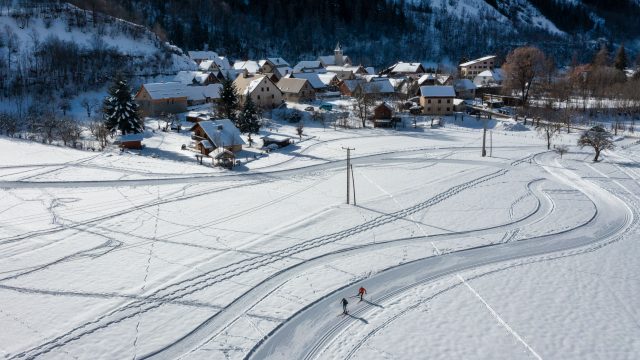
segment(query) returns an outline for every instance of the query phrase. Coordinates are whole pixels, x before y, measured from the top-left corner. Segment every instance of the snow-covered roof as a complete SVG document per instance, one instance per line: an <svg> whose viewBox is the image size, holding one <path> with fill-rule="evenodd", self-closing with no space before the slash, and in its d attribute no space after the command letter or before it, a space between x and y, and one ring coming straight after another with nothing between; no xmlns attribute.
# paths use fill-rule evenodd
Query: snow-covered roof
<svg viewBox="0 0 640 360"><path fill-rule="evenodd" d="M425 83L427 81L436 81L436 77L435 74L431 73L429 73L421 76L418 80L418 84L421 85Z"/></svg>
<svg viewBox="0 0 640 360"><path fill-rule="evenodd" d="M243 74L247 72L245 69L227 69L220 71L220 72L224 78L228 78L228 80L232 80L232 81L239 77Z"/></svg>
<svg viewBox="0 0 640 360"><path fill-rule="evenodd" d="M163 83L148 83L142 85L152 99L157 100L161 99L174 98L186 97L187 96L185 91L187 86L179 82L167 82Z"/></svg>
<svg viewBox="0 0 640 360"><path fill-rule="evenodd" d="M377 80L363 83L360 84L360 88L367 94L379 94L394 93L395 91L394 87L391 82L387 79L381 79Z"/></svg>
<svg viewBox="0 0 640 360"><path fill-rule="evenodd" d="M375 74L375 70L374 67L367 67L365 68L366 72L370 75L374 75Z"/></svg>
<svg viewBox="0 0 640 360"><path fill-rule="evenodd" d="M274 71L278 73L281 76L279 77L283 77L289 74L293 73L293 69L290 67L286 66L282 66L274 69Z"/></svg>
<svg viewBox="0 0 640 360"><path fill-rule="evenodd" d="M254 76L244 77L240 76L235 79L234 84L237 90L238 94L243 96L247 95L251 93L259 86L262 81L269 81L267 77L263 75Z"/></svg>
<svg viewBox="0 0 640 360"><path fill-rule="evenodd" d="M351 72L355 74L358 73L366 73L366 70L361 66L357 66L347 65L339 66L335 65L331 65L326 67L327 71L332 72Z"/></svg>
<svg viewBox="0 0 640 360"><path fill-rule="evenodd" d="M322 68L322 65L320 61L300 61L299 63L294 66L293 71L296 72L301 72L307 69L318 69Z"/></svg>
<svg viewBox="0 0 640 360"><path fill-rule="evenodd" d="M455 80L453 85L455 90L460 91L475 90L476 86L471 80L467 79L457 79L459 80Z"/></svg>
<svg viewBox="0 0 640 360"><path fill-rule="evenodd" d="M297 78L282 78L277 84L278 88L284 93L299 93L308 81L307 79Z"/></svg>
<svg viewBox="0 0 640 360"><path fill-rule="evenodd" d="M210 51L188 51L188 54L191 59L198 60L212 60L219 57L219 56L216 52Z"/></svg>
<svg viewBox="0 0 640 360"><path fill-rule="evenodd" d="M202 84L206 82L210 75L210 73L203 72L197 71L179 71L177 75L172 79L176 82L179 82L185 85L191 85L195 83Z"/></svg>
<svg viewBox="0 0 640 360"><path fill-rule="evenodd" d="M228 119L216 119L218 120L202 121L193 126L200 126L205 133L208 139L212 141L213 145L216 147L239 145L244 145L245 143L241 136L240 132L236 126Z"/></svg>
<svg viewBox="0 0 640 360"><path fill-rule="evenodd" d="M335 54L333 55L320 56L319 55L318 60L319 61L326 66L336 65L336 59ZM349 63L349 57L345 55L343 57L343 63Z"/></svg>
<svg viewBox="0 0 640 360"><path fill-rule="evenodd" d="M412 73L423 72L424 70L421 63L412 63L398 62L398 63L394 65L391 69L392 74L393 73Z"/></svg>
<svg viewBox="0 0 640 360"><path fill-rule="evenodd" d="M495 55L490 55L488 56L482 57L477 59L466 62L459 65L460 67L464 67L472 65L478 63L486 61L492 59L496 57Z"/></svg>
<svg viewBox="0 0 640 360"><path fill-rule="evenodd" d="M455 97L455 91L453 86L421 86L420 89L421 96L426 97Z"/></svg>
<svg viewBox="0 0 640 360"><path fill-rule="evenodd" d="M352 80L343 80L344 85L345 85L350 92L354 92L358 86L360 84L365 82L365 80L361 79L354 79Z"/></svg>
<svg viewBox="0 0 640 360"><path fill-rule="evenodd" d="M405 82L405 79L403 78L389 78L388 80L392 85L395 88L393 89L397 89L400 86Z"/></svg>
<svg viewBox="0 0 640 360"><path fill-rule="evenodd" d="M234 69L239 70L244 69L253 74L257 73L260 71L260 67L258 63L258 62L252 60L248 60L246 61L236 61L233 66Z"/></svg>
<svg viewBox="0 0 640 360"><path fill-rule="evenodd" d="M281 67L284 66L288 67L290 66L289 63L282 58L280 57L269 57L266 59L277 67Z"/></svg>
<svg viewBox="0 0 640 360"><path fill-rule="evenodd" d="M308 80L311 85L314 89L323 89L327 86L326 85L322 79L320 77L321 74L313 73L294 73L291 77L297 78L304 79Z"/></svg>
<svg viewBox="0 0 640 360"><path fill-rule="evenodd" d="M213 149L214 147L212 143L210 141L205 139L205 140L200 141L201 146L205 148L206 149Z"/></svg>
<svg viewBox="0 0 640 360"><path fill-rule="evenodd" d="M144 134L142 133L133 133L135 134L130 134L122 135L117 139L121 142L127 142L138 141L142 141L144 137Z"/></svg>
<svg viewBox="0 0 640 360"><path fill-rule="evenodd" d="M199 68L200 70L207 71L212 69L213 65L216 65L218 69L224 70L226 69L230 69L231 67L229 62L227 58L225 57L218 57L214 59L205 60L200 63Z"/></svg>
<svg viewBox="0 0 640 360"><path fill-rule="evenodd" d="M446 83L449 79L452 76L448 75L438 75L437 78L437 80L441 85Z"/></svg>
<svg viewBox="0 0 640 360"><path fill-rule="evenodd" d="M211 84L206 86L190 86L185 89L185 91L188 100L194 100L192 101L211 99L220 99L220 92L222 88L222 84Z"/></svg>

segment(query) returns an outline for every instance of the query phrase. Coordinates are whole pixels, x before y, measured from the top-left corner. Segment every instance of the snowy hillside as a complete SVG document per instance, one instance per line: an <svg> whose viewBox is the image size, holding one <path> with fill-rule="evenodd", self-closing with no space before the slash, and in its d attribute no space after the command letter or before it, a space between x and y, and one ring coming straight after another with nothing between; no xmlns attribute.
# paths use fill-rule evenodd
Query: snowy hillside
<svg viewBox="0 0 640 360"><path fill-rule="evenodd" d="M69 99L87 91L101 89L116 72L122 72L129 76L151 76L163 74L174 74L180 70L195 69L195 64L178 48L161 41L155 34L141 26L105 15L83 10L68 4L46 4L28 7L15 6L4 10L0 15L0 97L3 102L12 104L11 110L21 112L30 104L32 95L39 94L34 98L49 104L57 104L60 98Z"/></svg>

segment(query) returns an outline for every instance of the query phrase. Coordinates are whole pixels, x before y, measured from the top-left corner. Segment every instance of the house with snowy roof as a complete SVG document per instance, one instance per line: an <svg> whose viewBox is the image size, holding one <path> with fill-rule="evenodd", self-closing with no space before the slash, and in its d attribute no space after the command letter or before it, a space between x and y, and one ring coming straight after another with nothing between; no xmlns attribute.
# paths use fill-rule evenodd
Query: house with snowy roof
<svg viewBox="0 0 640 360"><path fill-rule="evenodd" d="M186 92L187 86L179 82L166 82L164 83L151 83L143 84L136 94L134 98L139 107L140 111L143 116L157 116L164 113L179 113L187 111L188 101L188 96Z"/></svg>
<svg viewBox="0 0 640 360"><path fill-rule="evenodd" d="M386 99L395 96L395 89L391 81L387 78L380 78L367 82L363 82L359 84L354 92L354 96L359 96L364 95L372 98L379 99Z"/></svg>
<svg viewBox="0 0 640 360"><path fill-rule="evenodd" d="M326 70L323 66L321 62L317 60L316 61L312 61L304 60L306 61L301 61L296 64L293 68L293 73L316 72L326 72Z"/></svg>
<svg viewBox="0 0 640 360"><path fill-rule="evenodd" d="M322 67L334 66L338 66L351 65L351 60L348 56L344 55L341 45L340 46L339 42L334 50L334 55L320 56L319 55L318 60Z"/></svg>
<svg viewBox="0 0 640 360"><path fill-rule="evenodd" d="M240 132L230 119L217 119L213 120L202 121L195 123L191 129L193 133L193 137L197 142L196 149L204 155L208 155L213 151L217 149L223 149L235 152L242 151L242 146L246 144L242 138Z"/></svg>
<svg viewBox="0 0 640 360"><path fill-rule="evenodd" d="M386 69L385 73L396 76L407 75L422 74L426 72L422 64L418 62L410 63L412 62L399 62Z"/></svg>
<svg viewBox="0 0 640 360"><path fill-rule="evenodd" d="M187 95L187 102L188 106L193 106L200 105L208 103L216 103L220 101L220 93L222 88L222 84L211 84L206 86L187 86L185 90L185 94Z"/></svg>
<svg viewBox="0 0 640 360"><path fill-rule="evenodd" d="M492 70L495 66L495 62L497 57L494 55L490 55L462 63L459 65L460 75L469 79L473 79L480 73L486 70Z"/></svg>
<svg viewBox="0 0 640 360"><path fill-rule="evenodd" d="M216 57L218 58L204 60L199 63L199 70L204 71L210 71L215 72L215 71L231 69L230 63L226 57Z"/></svg>
<svg viewBox="0 0 640 360"><path fill-rule="evenodd" d="M233 67L234 69L239 70L245 70L250 74L255 74L260 72L260 67L257 61L251 60L247 60L245 61L238 61L234 62Z"/></svg>
<svg viewBox="0 0 640 360"><path fill-rule="evenodd" d="M359 76L367 75L368 73L366 69L362 65L356 66L346 65L340 66L334 65L330 65L326 67L327 72L335 73L340 80L349 80L354 79Z"/></svg>
<svg viewBox="0 0 640 360"><path fill-rule="evenodd" d="M363 79L354 79L350 80L342 80L339 85L339 89L341 94L345 96L354 96L356 90L360 84L365 82L365 80Z"/></svg>
<svg viewBox="0 0 640 360"><path fill-rule="evenodd" d="M213 60L217 58L219 58L219 56L216 52L212 51L188 51L188 56L198 64L206 60Z"/></svg>
<svg viewBox="0 0 640 360"><path fill-rule="evenodd" d="M214 73L210 72L194 71L179 71L177 75L174 77L173 81L181 83L185 85L200 86L207 86L205 85L220 83L220 79Z"/></svg>
<svg viewBox="0 0 640 360"><path fill-rule="evenodd" d="M451 115L454 111L454 101L456 94L453 86L422 86L420 89L420 104L423 108L423 113L427 115Z"/></svg>
<svg viewBox="0 0 640 360"><path fill-rule="evenodd" d="M264 74L270 77L271 80L275 82L279 81L282 78L293 72L293 70L287 62L283 59L279 57L271 57L257 62L260 67L260 73Z"/></svg>
<svg viewBox="0 0 640 360"><path fill-rule="evenodd" d="M476 85L471 80L467 79L458 79L453 82L453 86L457 97L463 99L474 99L476 91Z"/></svg>
<svg viewBox="0 0 640 360"><path fill-rule="evenodd" d="M264 75L250 75L237 77L233 83L235 86L239 96L239 100L242 105L248 97L251 97L256 106L263 108L273 108L279 106L284 102L282 93L270 78Z"/></svg>
<svg viewBox="0 0 640 360"><path fill-rule="evenodd" d="M481 72L474 78L473 83L478 87L497 87L502 86L504 79L503 74L501 69L494 69L492 70L486 70Z"/></svg>
<svg viewBox="0 0 640 360"><path fill-rule="evenodd" d="M316 93L314 89L310 84L308 80L304 79L296 78L283 78L276 84L282 93L285 100L292 102L298 102L313 101L316 97Z"/></svg>

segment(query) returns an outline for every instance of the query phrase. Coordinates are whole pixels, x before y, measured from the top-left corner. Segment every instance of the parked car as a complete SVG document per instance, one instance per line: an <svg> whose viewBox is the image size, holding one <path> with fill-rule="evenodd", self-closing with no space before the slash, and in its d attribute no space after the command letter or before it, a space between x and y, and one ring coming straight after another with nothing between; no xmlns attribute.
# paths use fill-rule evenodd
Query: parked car
<svg viewBox="0 0 640 360"><path fill-rule="evenodd" d="M314 107L313 106L309 106L305 108L305 111L314 111Z"/></svg>

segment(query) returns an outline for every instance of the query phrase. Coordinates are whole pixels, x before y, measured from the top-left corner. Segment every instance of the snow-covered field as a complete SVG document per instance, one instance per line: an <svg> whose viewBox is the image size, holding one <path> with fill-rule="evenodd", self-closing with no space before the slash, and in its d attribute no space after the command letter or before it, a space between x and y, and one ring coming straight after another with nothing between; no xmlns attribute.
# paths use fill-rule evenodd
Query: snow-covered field
<svg viewBox="0 0 640 360"><path fill-rule="evenodd" d="M632 359L640 352L640 312L635 305L640 291L637 211L640 203L640 148L630 145L637 139L625 139L599 163L590 163L591 153L574 148L560 160L533 131L514 131L509 124L491 123L491 157L481 158L482 127L467 120L444 128L368 129L335 130L307 124L302 141L268 155L249 149L236 171L225 171L197 164L190 156L179 157L185 134L150 133L142 153L92 153L0 137L0 354L9 359L112 359L116 358L251 359L513 358ZM357 205L346 205L345 150L352 146ZM281 125L272 132L294 136L294 125ZM353 297L361 284L369 291L363 302ZM341 298L348 298L350 315L341 316ZM575 144L574 134L558 139L565 144Z"/></svg>

